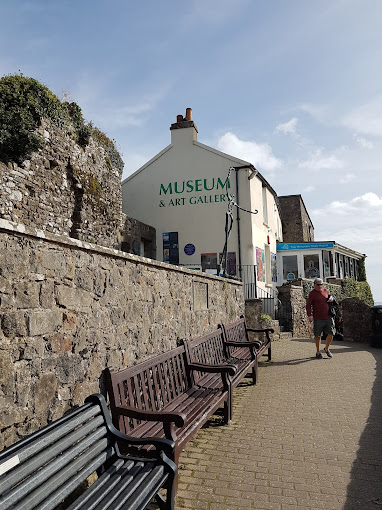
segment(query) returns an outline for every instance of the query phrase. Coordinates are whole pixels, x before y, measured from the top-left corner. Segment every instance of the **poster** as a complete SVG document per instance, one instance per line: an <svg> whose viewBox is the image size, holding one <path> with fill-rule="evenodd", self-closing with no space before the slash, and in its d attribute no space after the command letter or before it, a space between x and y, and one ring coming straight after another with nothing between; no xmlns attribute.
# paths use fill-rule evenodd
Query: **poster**
<svg viewBox="0 0 382 510"><path fill-rule="evenodd" d="M275 253L271 253L271 266L272 282L277 282L277 274L276 259L276 255Z"/></svg>
<svg viewBox="0 0 382 510"><path fill-rule="evenodd" d="M264 266L263 261L265 256L264 252L265 251L260 248L256 248L256 260L257 280L260 282L265 281Z"/></svg>

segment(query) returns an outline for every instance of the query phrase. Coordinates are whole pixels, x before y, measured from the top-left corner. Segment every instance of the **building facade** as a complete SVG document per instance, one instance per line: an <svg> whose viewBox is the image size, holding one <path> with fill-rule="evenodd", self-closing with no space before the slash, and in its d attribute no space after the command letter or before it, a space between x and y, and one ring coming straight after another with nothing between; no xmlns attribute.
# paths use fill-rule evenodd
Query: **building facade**
<svg viewBox="0 0 382 510"><path fill-rule="evenodd" d="M359 279L359 264L361 260L365 258L365 255L352 250L333 241L327 242L293 243L278 243L277 248L277 282L279 287L285 283L299 278L308 279L320 278L325 281L334 283L338 280L346 278Z"/></svg>
<svg viewBox="0 0 382 510"><path fill-rule="evenodd" d="M264 289L276 286L276 243L282 241L282 225L275 191L251 163L241 160L198 142L197 138L198 130L192 118L192 109L187 109L185 118L181 115L177 115L177 122L171 125L171 143L147 163L122 182L123 211L129 216L152 226L156 229L157 260L181 265L212 274L221 274L224 267L229 275L243 278L244 271L246 281ZM229 230L226 264L221 259Z"/></svg>
<svg viewBox="0 0 382 510"><path fill-rule="evenodd" d="M314 242L314 227L307 210L301 195L297 194L295 195L279 196L278 199L281 212L283 236L283 243L293 243Z"/></svg>

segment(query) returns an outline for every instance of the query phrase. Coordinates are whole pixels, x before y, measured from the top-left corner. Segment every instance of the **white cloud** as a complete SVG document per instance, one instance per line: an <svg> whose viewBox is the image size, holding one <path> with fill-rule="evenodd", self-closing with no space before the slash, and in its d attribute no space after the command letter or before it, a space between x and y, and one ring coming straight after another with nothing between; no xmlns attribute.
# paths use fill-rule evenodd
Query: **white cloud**
<svg viewBox="0 0 382 510"><path fill-rule="evenodd" d="M329 111L329 107L326 105L319 105L313 104L305 103L298 106L298 109L308 114L315 119L320 122L324 122L327 120Z"/></svg>
<svg viewBox="0 0 382 510"><path fill-rule="evenodd" d="M312 192L316 189L315 186L309 185L304 189L303 188L303 192L307 192L308 193Z"/></svg>
<svg viewBox="0 0 382 510"><path fill-rule="evenodd" d="M281 133L284 134L292 134L296 133L296 128L298 120L295 116L291 120L285 123L281 123L276 126L276 131Z"/></svg>
<svg viewBox="0 0 382 510"><path fill-rule="evenodd" d="M99 117L104 125L111 125L115 127L137 126L141 126L144 122L146 113L152 110L152 105L148 102L141 102L143 103L129 106L113 108L107 111L104 111Z"/></svg>
<svg viewBox="0 0 382 510"><path fill-rule="evenodd" d="M356 196L348 201L334 201L318 209L311 211L310 215L315 226L315 240L332 240L349 248L367 255L366 261L367 279L372 285L372 290L374 297L377 301L381 301L380 278L380 257L382 246L382 197L371 191L360 196Z"/></svg>
<svg viewBox="0 0 382 510"><path fill-rule="evenodd" d="M359 136L357 133L354 133L353 137L356 141L362 148L371 149L375 146L374 145L371 141Z"/></svg>
<svg viewBox="0 0 382 510"><path fill-rule="evenodd" d="M130 148L126 150L127 157L125 158L122 156L125 164L123 172L122 179L123 180L133 173L150 160L152 156L146 155L141 154L132 152Z"/></svg>
<svg viewBox="0 0 382 510"><path fill-rule="evenodd" d="M341 160L335 155L324 156L321 149L317 149L307 160L303 161L298 164L299 168L306 168L311 170L316 171L324 169L341 169L344 165L343 161Z"/></svg>
<svg viewBox="0 0 382 510"><path fill-rule="evenodd" d="M353 225L361 223L365 224L365 219L369 225L382 220L382 198L373 192L369 192L354 198L347 202L339 201L334 201L327 205L323 208L314 210L311 214L321 217L330 216L332 219L334 215L353 217L352 218ZM381 230L381 237L382 235L382 227Z"/></svg>
<svg viewBox="0 0 382 510"><path fill-rule="evenodd" d="M341 121L342 125L365 135L378 136L378 137L382 136L382 95L380 95L375 97L372 101L353 109L350 113L344 116Z"/></svg>
<svg viewBox="0 0 382 510"><path fill-rule="evenodd" d="M281 160L275 157L272 152L272 148L267 144L259 144L253 141L248 141L240 140L235 134L228 132L221 137L220 137L217 144L219 149L220 150L228 154L252 163L259 171L273 171L282 166Z"/></svg>
<svg viewBox="0 0 382 510"><path fill-rule="evenodd" d="M354 180L356 176L354 174L350 173L346 173L340 177L339 182L342 184L346 184Z"/></svg>

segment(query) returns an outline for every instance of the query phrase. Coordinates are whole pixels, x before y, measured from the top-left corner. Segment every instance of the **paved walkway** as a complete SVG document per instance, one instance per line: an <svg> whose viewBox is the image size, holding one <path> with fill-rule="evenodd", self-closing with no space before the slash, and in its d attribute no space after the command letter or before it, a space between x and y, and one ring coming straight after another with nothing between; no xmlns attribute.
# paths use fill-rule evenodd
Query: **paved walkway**
<svg viewBox="0 0 382 510"><path fill-rule="evenodd" d="M221 426L218 419L199 432L183 453L180 460L180 475L176 509L240 510L261 509L287 510L292 509L365 510L382 508L382 349L371 349L367 345L336 342L332 344L333 359L315 360L313 341L284 339L273 342L273 363L261 363L259 370L259 383L255 388L245 381L235 390L233 420L229 426Z"/></svg>

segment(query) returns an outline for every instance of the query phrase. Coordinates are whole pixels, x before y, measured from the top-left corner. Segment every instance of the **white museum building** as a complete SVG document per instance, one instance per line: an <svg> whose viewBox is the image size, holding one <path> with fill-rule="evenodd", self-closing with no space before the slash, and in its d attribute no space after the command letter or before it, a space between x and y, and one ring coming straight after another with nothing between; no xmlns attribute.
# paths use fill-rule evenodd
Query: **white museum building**
<svg viewBox="0 0 382 510"><path fill-rule="evenodd" d="M277 280L276 257L277 242L282 243L282 227L276 192L252 164L198 142L197 138L198 130L192 118L192 110L188 107L185 118L178 114L176 123L170 125L171 143L139 169L122 182L123 213L156 228L157 259L212 274L226 274L243 279L248 284L264 290L275 288ZM226 222L231 228L226 251L224 249L227 237ZM221 260L221 253L226 253L226 258Z"/></svg>

